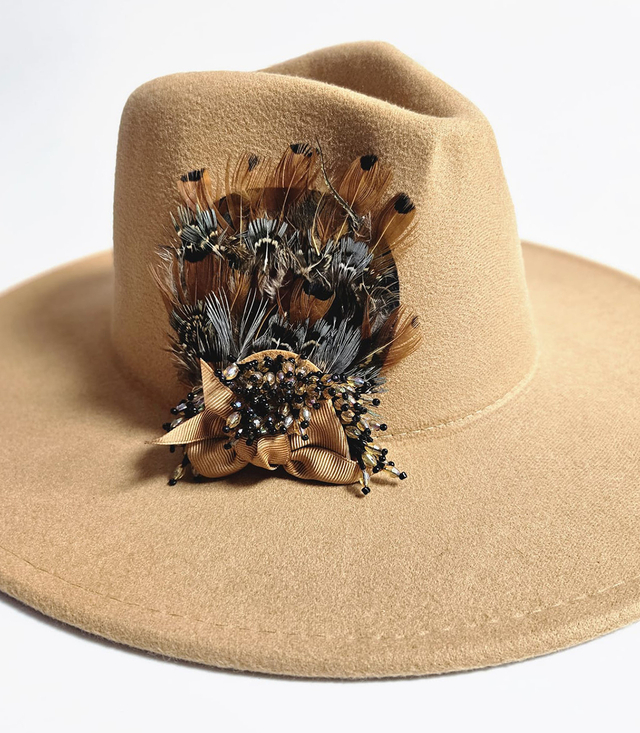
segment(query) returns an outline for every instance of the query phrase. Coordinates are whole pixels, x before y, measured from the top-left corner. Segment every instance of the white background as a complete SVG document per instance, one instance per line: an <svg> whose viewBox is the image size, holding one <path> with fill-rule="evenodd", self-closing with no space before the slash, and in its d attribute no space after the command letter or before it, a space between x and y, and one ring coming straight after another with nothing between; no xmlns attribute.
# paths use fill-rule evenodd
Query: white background
<svg viewBox="0 0 640 733"><path fill-rule="evenodd" d="M640 2L442 0L421 2L324 0L290 2L235 0L64 2L2 0L0 19L0 214L0 290L73 258L110 247L113 174L119 113L130 91L147 79L177 71L216 69L252 70L334 43L366 39L388 40L469 97L487 114L496 131L523 238L566 249L640 275L639 209L640 181ZM640 624L560 654L491 670L415 680L346 683L299 681L229 673L165 661L89 638L43 618L0 595L0 730L4 731L348 731L639 730Z"/></svg>

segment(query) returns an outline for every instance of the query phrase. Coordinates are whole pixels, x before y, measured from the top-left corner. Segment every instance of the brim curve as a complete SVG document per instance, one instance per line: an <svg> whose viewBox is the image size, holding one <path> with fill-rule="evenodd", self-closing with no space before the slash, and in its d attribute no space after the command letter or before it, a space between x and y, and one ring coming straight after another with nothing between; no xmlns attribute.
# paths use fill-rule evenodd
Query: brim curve
<svg viewBox="0 0 640 733"><path fill-rule="evenodd" d="M215 482L166 484L176 456L145 442L156 437L167 415L118 364L110 347L111 257L104 254L67 266L16 289L0 299L0 385L4 410L0 456L0 589L44 613L85 630L137 648L215 666L288 675L355 678L429 674L498 664L546 653L593 638L640 618L640 282L620 273L550 249L524 245L525 262L542 352L531 382L506 403L475 420L441 430L395 436L387 442L396 463L410 475L406 482L380 481L366 499L350 487L311 484L252 468Z"/></svg>

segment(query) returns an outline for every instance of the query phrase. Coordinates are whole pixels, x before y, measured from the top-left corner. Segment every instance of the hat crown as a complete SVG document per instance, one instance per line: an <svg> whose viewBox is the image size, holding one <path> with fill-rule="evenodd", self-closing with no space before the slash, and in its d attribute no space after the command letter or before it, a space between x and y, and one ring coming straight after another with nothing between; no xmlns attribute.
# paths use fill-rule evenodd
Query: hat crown
<svg viewBox="0 0 640 733"><path fill-rule="evenodd" d="M187 171L207 166L214 180L224 181L226 168L248 152L275 158L292 142L321 140L324 154L334 168L346 167L357 156L373 153L393 170L392 190L408 192L418 209L412 247L397 257L401 302L420 316L424 334L420 349L389 372L383 411L392 433L410 432L466 419L497 403L526 380L535 362L536 342L513 209L492 130L483 115L462 96L388 44L366 42L325 49L259 72L197 72L167 76L147 83L132 93L123 113L119 137L114 210L114 239L116 282L113 322L113 341L123 366L163 402L170 403L183 393L167 344L169 326L166 312L150 272L158 247L171 237L170 215L177 203L175 181Z"/></svg>

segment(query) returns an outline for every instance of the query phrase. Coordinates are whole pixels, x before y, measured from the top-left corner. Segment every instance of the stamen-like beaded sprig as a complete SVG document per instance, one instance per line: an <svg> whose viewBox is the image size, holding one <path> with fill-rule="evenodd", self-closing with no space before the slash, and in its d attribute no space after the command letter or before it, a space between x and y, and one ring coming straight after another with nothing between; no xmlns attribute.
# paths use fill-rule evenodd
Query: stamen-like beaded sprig
<svg viewBox="0 0 640 733"><path fill-rule="evenodd" d="M240 440L250 446L261 437L279 434L298 434L303 441L310 440L307 431L314 419L314 412L320 409L322 402L330 400L345 432L351 455L362 471L361 490L364 495L370 493L370 476L384 470L404 480L407 474L398 470L393 462L387 459L388 450L375 443L375 435L386 430L388 425L381 423L375 409L381 402L376 395L382 391L382 378L367 380L362 378L310 370L308 361L297 356L285 356L280 354L274 357L266 356L230 364L223 370L216 370L215 374L222 384L230 388L235 395L229 405L232 410L222 430L228 437L223 448L233 449ZM168 432L204 409L202 390L194 390L171 411L176 418L164 426ZM182 461L168 482L173 485L184 476L188 461Z"/></svg>

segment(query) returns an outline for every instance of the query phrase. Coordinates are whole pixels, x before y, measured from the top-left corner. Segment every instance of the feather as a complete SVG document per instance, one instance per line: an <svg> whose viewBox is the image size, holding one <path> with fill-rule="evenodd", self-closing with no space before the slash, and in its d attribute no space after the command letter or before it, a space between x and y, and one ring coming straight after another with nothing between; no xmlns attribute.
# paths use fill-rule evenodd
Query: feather
<svg viewBox="0 0 640 733"><path fill-rule="evenodd" d="M185 206L195 212L198 208L205 209L212 207L214 203L213 189L209 173L206 169L198 169L190 172L181 176L177 183L178 191Z"/></svg>
<svg viewBox="0 0 640 733"><path fill-rule="evenodd" d="M363 155L354 161L345 172L337 188L338 193L353 209L359 216L364 216L379 207L390 180L390 171L380 163L376 155Z"/></svg>

